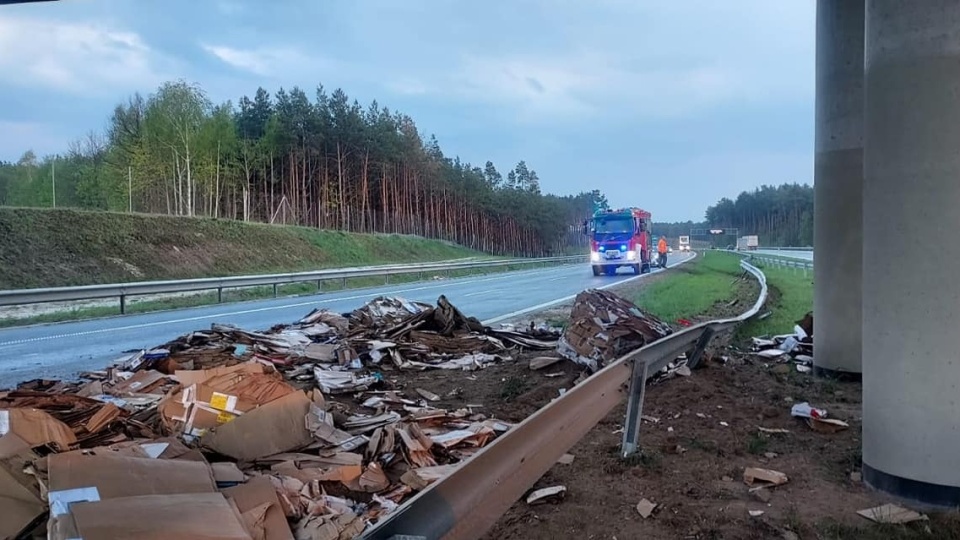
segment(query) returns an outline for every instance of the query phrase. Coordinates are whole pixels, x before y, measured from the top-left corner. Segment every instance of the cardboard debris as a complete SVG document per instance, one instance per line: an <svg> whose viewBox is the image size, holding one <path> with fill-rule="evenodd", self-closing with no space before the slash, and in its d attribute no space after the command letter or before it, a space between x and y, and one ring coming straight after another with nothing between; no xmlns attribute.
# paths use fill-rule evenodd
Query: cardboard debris
<svg viewBox="0 0 960 540"><path fill-rule="evenodd" d="M857 514L878 523L899 524L903 524L918 521L924 521L928 519L927 516L900 506L895 504L885 504L880 506L868 509L858 511Z"/></svg>
<svg viewBox="0 0 960 540"><path fill-rule="evenodd" d="M78 535L85 540L114 540L120 538L188 538L200 540L252 540L236 513L221 493L194 493L138 496L87 502L78 502L70 505L70 512L73 517Z"/></svg>
<svg viewBox="0 0 960 540"><path fill-rule="evenodd" d="M554 350L561 332L543 327L493 330L461 312L442 296L434 306L381 296L347 316L316 309L298 321L256 333L223 323L190 333L155 348L129 352L105 369L83 373L79 382L36 379L0 395L0 537L46 533L51 540L138 537L279 540L336 540L354 538L417 493L452 471L513 426L480 414L481 404L454 410L435 408L438 402L464 395L460 387L441 395L425 388L404 388L391 380L391 370L474 370L511 359L513 350ZM536 499L551 500L563 495L551 490Z"/></svg>
<svg viewBox="0 0 960 540"><path fill-rule="evenodd" d="M290 451L307 446L313 441L313 435L306 428L304 420L312 403L303 392L296 391L282 398L269 403L220 426L203 437L201 444L219 453L243 461L251 461L272 455Z"/></svg>
<svg viewBox="0 0 960 540"><path fill-rule="evenodd" d="M6 410L0 410L0 434L12 433L19 437L32 447L47 445L52 445L61 451L66 451L76 446L78 441L73 431L65 424L42 410L23 408L15 408Z"/></svg>
<svg viewBox="0 0 960 540"><path fill-rule="evenodd" d="M530 360L529 366L531 370L539 370L551 366L563 359L559 357L537 357Z"/></svg>
<svg viewBox="0 0 960 540"><path fill-rule="evenodd" d="M796 364L796 371L803 373L811 373L813 364L813 313L809 313L793 327L793 333L770 337L753 337L752 342L753 354L762 358L779 362L792 362Z"/></svg>
<svg viewBox="0 0 960 540"><path fill-rule="evenodd" d="M672 333L672 329L665 323L650 315L645 314L634 304L608 291L595 289L589 289L577 295L571 315L571 321L558 342L558 352L564 357L595 371L625 354Z"/></svg>
<svg viewBox="0 0 960 540"><path fill-rule="evenodd" d="M31 529L31 525L43 516L46 506L41 495L41 489L35 477L24 472L25 466L40 457L31 451L31 445L14 434L8 433L0 437L0 538L15 538L23 531Z"/></svg>
<svg viewBox="0 0 960 540"><path fill-rule="evenodd" d="M773 486L783 485L788 482L788 478L784 473L773 470L750 467L745 469L743 477L745 482L748 486L752 486L757 483Z"/></svg>
<svg viewBox="0 0 960 540"><path fill-rule="evenodd" d="M230 500L234 502L243 517L253 517L257 518L245 522L254 539L271 540L293 540L293 536L285 516L281 503L270 479L266 477L257 477L244 484L222 490L223 494Z"/></svg>
<svg viewBox="0 0 960 540"><path fill-rule="evenodd" d="M657 506L658 505L652 502L645 498L637 504L636 509L637 511L644 520L650 517Z"/></svg>

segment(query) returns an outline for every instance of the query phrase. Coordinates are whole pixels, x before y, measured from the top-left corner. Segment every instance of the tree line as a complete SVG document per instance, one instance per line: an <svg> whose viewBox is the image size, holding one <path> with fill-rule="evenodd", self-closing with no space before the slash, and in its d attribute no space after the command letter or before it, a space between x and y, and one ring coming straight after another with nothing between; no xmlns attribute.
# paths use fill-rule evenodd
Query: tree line
<svg viewBox="0 0 960 540"><path fill-rule="evenodd" d="M813 245L813 226L814 194L813 187L806 184L787 183L777 186L764 185L751 192L741 192L735 201L725 197L708 208L705 215L707 227L738 227L741 235L757 234L760 238L761 245L801 247Z"/></svg>
<svg viewBox="0 0 960 540"><path fill-rule="evenodd" d="M503 175L490 160L481 167L444 155L435 137L423 140L412 118L374 102L364 108L340 89L328 93L320 84L312 99L299 87L270 93L262 88L234 103L213 104L200 86L178 81L165 83L149 96L134 94L114 108L104 132L93 132L73 143L65 153L40 158L29 150L15 163L0 163L0 205L47 207L65 206L96 210L139 212L288 224L365 233L402 233L446 240L491 253L529 256L556 253L584 243L579 225L605 197L597 190L572 196L543 194L538 173L523 160Z"/></svg>

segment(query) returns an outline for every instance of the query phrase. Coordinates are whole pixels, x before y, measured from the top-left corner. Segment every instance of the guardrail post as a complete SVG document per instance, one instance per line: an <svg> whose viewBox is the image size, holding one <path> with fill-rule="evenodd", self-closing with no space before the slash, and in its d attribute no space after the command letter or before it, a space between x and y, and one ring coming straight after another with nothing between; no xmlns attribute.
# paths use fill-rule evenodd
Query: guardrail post
<svg viewBox="0 0 960 540"><path fill-rule="evenodd" d="M322 292L322 280L317 280L317 293Z"/></svg>
<svg viewBox="0 0 960 540"><path fill-rule="evenodd" d="M223 289L222 287L218 287L217 290L217 301L218 303L222 303L223 300L222 295Z"/></svg>
<svg viewBox="0 0 960 540"><path fill-rule="evenodd" d="M343 278L342 279L342 289L345 290L347 289L347 278L345 277Z"/></svg>
<svg viewBox="0 0 960 540"><path fill-rule="evenodd" d="M389 285L390 281L390 276L389 274L385 274L384 277L384 281L385 285Z"/></svg>
<svg viewBox="0 0 960 540"><path fill-rule="evenodd" d="M640 450L639 442L642 419L642 414L648 368L646 360L639 355L634 358L632 365L632 373L629 390L626 418L621 449L622 458L628 458Z"/></svg>
<svg viewBox="0 0 960 540"><path fill-rule="evenodd" d="M122 294L121 294L119 298L120 298L120 312L121 314L125 314L126 310L126 296Z"/></svg>
<svg viewBox="0 0 960 540"><path fill-rule="evenodd" d="M273 297L276 298L278 297L278 284L274 283L273 286Z"/></svg>
<svg viewBox="0 0 960 540"><path fill-rule="evenodd" d="M699 363L706 348L715 333L713 329L709 328L706 328L688 358L687 364L690 369L695 369Z"/></svg>

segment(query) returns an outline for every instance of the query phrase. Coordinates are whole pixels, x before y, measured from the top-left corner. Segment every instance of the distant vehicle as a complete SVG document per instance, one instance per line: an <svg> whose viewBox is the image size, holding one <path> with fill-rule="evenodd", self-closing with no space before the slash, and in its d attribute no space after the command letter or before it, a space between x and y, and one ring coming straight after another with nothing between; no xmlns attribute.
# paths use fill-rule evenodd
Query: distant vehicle
<svg viewBox="0 0 960 540"><path fill-rule="evenodd" d="M637 274L650 272L651 246L650 228L652 216L650 212L634 207L611 210L597 211L586 224L586 233L591 239L591 264L594 277L603 274L613 276L620 267L629 267Z"/></svg>
<svg viewBox="0 0 960 540"><path fill-rule="evenodd" d="M690 240L689 236L679 236L679 244L678 249L682 252L686 251L690 251L691 247L690 246Z"/></svg>
<svg viewBox="0 0 960 540"><path fill-rule="evenodd" d="M744 236L738 239L737 244L737 250L756 250L759 245L759 240L757 235L747 235L749 236Z"/></svg>

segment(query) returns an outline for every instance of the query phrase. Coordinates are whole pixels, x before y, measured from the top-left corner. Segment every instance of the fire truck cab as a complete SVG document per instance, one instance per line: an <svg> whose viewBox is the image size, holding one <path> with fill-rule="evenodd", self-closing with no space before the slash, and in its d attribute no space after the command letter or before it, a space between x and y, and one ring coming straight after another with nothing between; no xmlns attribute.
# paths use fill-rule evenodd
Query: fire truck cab
<svg viewBox="0 0 960 540"><path fill-rule="evenodd" d="M637 274L650 272L651 248L650 233L652 213L638 208L613 209L597 211L587 223L586 232L590 237L591 243L590 259L594 277L602 274L614 275L620 267L629 267Z"/></svg>

